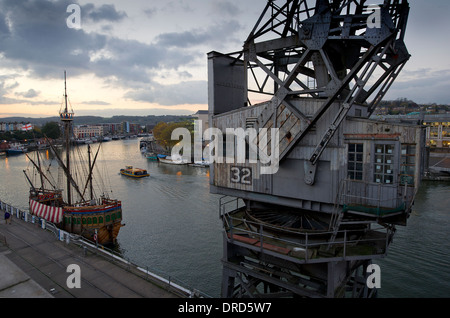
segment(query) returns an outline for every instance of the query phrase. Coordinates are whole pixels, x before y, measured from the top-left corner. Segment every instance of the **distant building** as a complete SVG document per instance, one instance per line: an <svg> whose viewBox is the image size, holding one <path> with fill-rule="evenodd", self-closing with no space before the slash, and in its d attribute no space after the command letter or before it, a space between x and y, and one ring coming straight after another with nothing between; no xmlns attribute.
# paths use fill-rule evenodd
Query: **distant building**
<svg viewBox="0 0 450 318"><path fill-rule="evenodd" d="M129 134L136 135L140 133L141 131L141 125L133 123L130 123L129 126Z"/></svg>
<svg viewBox="0 0 450 318"><path fill-rule="evenodd" d="M104 134L103 126L101 125L82 125L80 126L76 126L73 128L73 132L76 139L90 138L95 137L103 136Z"/></svg>
<svg viewBox="0 0 450 318"><path fill-rule="evenodd" d="M124 121L125 122L117 123L110 123L102 124L104 134L117 135L117 134L122 135L127 135L129 134L136 135L140 133L142 129L141 125Z"/></svg>
<svg viewBox="0 0 450 318"><path fill-rule="evenodd" d="M117 134L122 133L122 124L120 123L109 123L105 124L102 124L104 132L104 134L109 134L113 135Z"/></svg>
<svg viewBox="0 0 450 318"><path fill-rule="evenodd" d="M195 117L202 122L202 136L204 132L204 131L209 128L209 114L208 110L199 110L198 112L192 115L192 117Z"/></svg>
<svg viewBox="0 0 450 318"><path fill-rule="evenodd" d="M423 114L423 124L426 128L426 145L431 148L450 148L450 113L444 114ZM410 122L418 121L422 120L420 113L417 112L406 115L391 115L377 116L386 120Z"/></svg>
<svg viewBox="0 0 450 318"><path fill-rule="evenodd" d="M5 132L24 131L32 130L34 126L29 123L28 123L20 122L22 123L12 122L14 123L8 122L0 122L0 132Z"/></svg>
<svg viewBox="0 0 450 318"><path fill-rule="evenodd" d="M126 121L122 123L122 131L127 134L130 133L130 123Z"/></svg>
<svg viewBox="0 0 450 318"><path fill-rule="evenodd" d="M427 146L439 148L450 148L450 114L443 115L438 115L434 118L430 118L423 122L426 127L426 134Z"/></svg>

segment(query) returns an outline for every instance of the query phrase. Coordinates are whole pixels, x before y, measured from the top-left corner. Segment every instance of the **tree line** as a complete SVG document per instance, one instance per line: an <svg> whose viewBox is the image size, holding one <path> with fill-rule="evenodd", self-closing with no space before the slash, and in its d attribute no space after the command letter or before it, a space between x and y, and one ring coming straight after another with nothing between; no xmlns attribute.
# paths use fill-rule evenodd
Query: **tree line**
<svg viewBox="0 0 450 318"><path fill-rule="evenodd" d="M184 120L186 121L169 123L163 122L159 122L153 129L153 135L155 138L157 143L167 151L170 152L173 146L180 142L177 140L172 140L171 136L173 131L177 128L184 128L188 129L191 133L191 138L193 138L194 130L194 124L192 120Z"/></svg>

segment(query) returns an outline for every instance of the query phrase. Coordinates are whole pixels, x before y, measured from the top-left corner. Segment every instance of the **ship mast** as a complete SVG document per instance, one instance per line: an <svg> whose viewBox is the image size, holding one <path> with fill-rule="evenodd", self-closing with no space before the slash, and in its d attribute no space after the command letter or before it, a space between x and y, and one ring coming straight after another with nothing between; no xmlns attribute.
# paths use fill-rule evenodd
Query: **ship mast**
<svg viewBox="0 0 450 318"><path fill-rule="evenodd" d="M92 175L92 169L93 167L91 165L91 148L89 144L88 145L88 154L89 172L89 176L88 176L90 192L90 199L92 202L93 198L93 192Z"/></svg>
<svg viewBox="0 0 450 318"><path fill-rule="evenodd" d="M70 131L74 113L68 110L67 94L66 75L66 71L64 71L64 83L65 89L64 94L65 102L65 106L64 110L60 114L60 118L64 125L66 149L66 168L68 173L70 173ZM71 193L71 184L69 178L67 178L67 204L70 205L72 204Z"/></svg>

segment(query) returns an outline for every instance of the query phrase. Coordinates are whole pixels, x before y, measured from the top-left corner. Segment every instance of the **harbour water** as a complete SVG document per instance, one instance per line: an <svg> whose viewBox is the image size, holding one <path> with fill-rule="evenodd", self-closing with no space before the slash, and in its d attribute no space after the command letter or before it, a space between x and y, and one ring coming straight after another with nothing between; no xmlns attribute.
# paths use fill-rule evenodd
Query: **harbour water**
<svg viewBox="0 0 450 318"><path fill-rule="evenodd" d="M107 176L104 181L113 192L113 196L121 200L123 205L123 221L126 225L119 233L117 248L125 258L156 273L163 273L172 277L186 286L194 288L212 297L219 297L222 271L221 259L222 255L222 226L218 214L219 196L209 193L209 170L199 167L166 165L147 160L139 151L139 139L109 141L103 144L99 155L98 164ZM387 258L374 261L381 267L381 288L378 293L379 297L450 297L450 291L450 186L450 182L424 182L418 193L413 212L406 227L399 227ZM24 155L0 159L0 199L24 210L28 209L28 186L23 173L31 164ZM119 170L127 165L148 169L150 178L134 179L119 175Z"/></svg>

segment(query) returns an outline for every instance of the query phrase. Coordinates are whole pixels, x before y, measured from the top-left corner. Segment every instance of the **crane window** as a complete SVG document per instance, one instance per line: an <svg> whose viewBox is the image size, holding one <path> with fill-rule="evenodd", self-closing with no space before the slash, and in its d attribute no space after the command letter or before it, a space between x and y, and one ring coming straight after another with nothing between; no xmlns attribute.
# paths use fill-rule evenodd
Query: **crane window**
<svg viewBox="0 0 450 318"><path fill-rule="evenodd" d="M374 182L378 183L391 184L394 182L394 144L375 144L375 161L374 166L375 170L374 177Z"/></svg>
<svg viewBox="0 0 450 318"><path fill-rule="evenodd" d="M363 144L358 144L352 143L348 145L348 178L352 180L362 180L363 178L363 154L364 148Z"/></svg>

